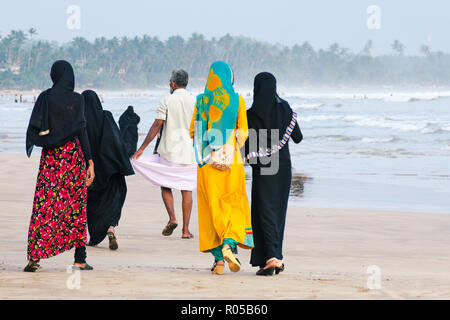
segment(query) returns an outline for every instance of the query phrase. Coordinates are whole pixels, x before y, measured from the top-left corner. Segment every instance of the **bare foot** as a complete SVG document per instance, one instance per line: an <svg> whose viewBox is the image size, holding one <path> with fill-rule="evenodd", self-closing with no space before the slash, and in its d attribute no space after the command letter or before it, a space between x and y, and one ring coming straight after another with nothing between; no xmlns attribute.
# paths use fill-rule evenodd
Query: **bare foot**
<svg viewBox="0 0 450 320"><path fill-rule="evenodd" d="M81 270L87 270L87 271L95 269L93 267L86 263L81 263L83 264L78 263L74 263L73 266L73 267L78 268Z"/></svg>
<svg viewBox="0 0 450 320"><path fill-rule="evenodd" d="M73 266L77 267L82 268L86 267L86 263L81 264L79 263L74 263Z"/></svg>
<svg viewBox="0 0 450 320"><path fill-rule="evenodd" d="M190 239L194 238L194 235L188 230L184 231L186 230L184 228L182 231L182 238L185 239Z"/></svg>
<svg viewBox="0 0 450 320"><path fill-rule="evenodd" d="M273 259L269 259L266 263L266 267L265 265L264 269L273 268L281 268L283 263L281 262L283 261L276 259L278 258L271 258Z"/></svg>

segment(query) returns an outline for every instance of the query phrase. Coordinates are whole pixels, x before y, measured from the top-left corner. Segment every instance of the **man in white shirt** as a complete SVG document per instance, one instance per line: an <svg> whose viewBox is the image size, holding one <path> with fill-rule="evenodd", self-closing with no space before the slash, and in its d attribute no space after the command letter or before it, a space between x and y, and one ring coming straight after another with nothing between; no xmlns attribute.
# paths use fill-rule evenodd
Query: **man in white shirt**
<svg viewBox="0 0 450 320"><path fill-rule="evenodd" d="M163 128L157 151L159 157L153 169L151 161L146 163L145 173L138 169L137 171L147 175L150 181L155 184L161 186L162 197L169 216L169 221L162 233L165 236L170 236L178 225L175 214L172 187L181 190L182 196L183 226L182 239L190 239L194 237L189 230L189 222L192 209L192 191L195 187L196 180L188 184L193 186L186 187L185 181L187 176L196 177L195 157L192 140L189 134L189 128L195 107L196 99L186 89L188 82L188 73L183 70L173 70L170 82L171 95L161 99L157 112L156 118L143 143L133 157L133 165L139 167L139 159L148 145Z"/></svg>

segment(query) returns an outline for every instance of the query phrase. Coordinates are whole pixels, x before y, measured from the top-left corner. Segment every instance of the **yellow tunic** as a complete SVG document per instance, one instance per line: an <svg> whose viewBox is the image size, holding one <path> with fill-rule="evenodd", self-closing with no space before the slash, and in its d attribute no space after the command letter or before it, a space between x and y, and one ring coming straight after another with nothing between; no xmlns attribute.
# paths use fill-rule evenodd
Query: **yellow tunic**
<svg viewBox="0 0 450 320"><path fill-rule="evenodd" d="M200 251L205 252L222 245L225 238L230 238L238 242L239 246L246 249L251 249L253 246L253 237L248 199L246 192L246 185L244 167L239 149L243 146L248 136L248 127L245 103L243 98L239 96L239 106L236 126L227 143L232 146L238 146L236 150L234 163L228 171L221 171L207 164L197 170L197 192L199 233ZM195 110L190 129L190 134L193 138L195 121L195 117L197 110Z"/></svg>

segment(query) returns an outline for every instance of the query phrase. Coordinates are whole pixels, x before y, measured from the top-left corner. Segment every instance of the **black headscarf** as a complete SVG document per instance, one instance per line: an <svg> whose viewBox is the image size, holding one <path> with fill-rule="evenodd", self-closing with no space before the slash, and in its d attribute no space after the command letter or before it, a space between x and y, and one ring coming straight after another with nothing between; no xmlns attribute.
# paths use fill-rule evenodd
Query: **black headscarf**
<svg viewBox="0 0 450 320"><path fill-rule="evenodd" d="M88 137L95 169L96 176L91 190L100 190L106 187L110 178L114 174L119 173L125 176L134 174L134 172L127 154L125 146L121 138L119 129L110 111L103 110L101 103L96 93L90 89L82 93L85 102L86 110L87 129Z"/></svg>
<svg viewBox="0 0 450 320"><path fill-rule="evenodd" d="M128 157L132 157L136 153L137 149L138 137L138 125L140 121L140 117L134 112L133 106L129 106L125 112L120 116L119 121L119 126L122 139L126 146Z"/></svg>
<svg viewBox="0 0 450 320"><path fill-rule="evenodd" d="M270 148L279 144L279 141L284 135L292 119L293 111L287 102L279 97L277 93L276 78L270 73L264 72L256 75L254 82L254 100L252 106L247 112L248 123L249 129L259 130L260 129L267 129L267 136L261 135L261 137L267 140L267 147L265 141L260 141L259 136L257 134L258 144L258 148ZM270 129L279 129L279 140L271 142L271 136ZM252 152L259 150L246 150ZM259 144L264 142L264 147Z"/></svg>
<svg viewBox="0 0 450 320"><path fill-rule="evenodd" d="M59 60L54 63L51 69L51 78L53 82L53 87L41 93L36 102L31 115L26 135L26 153L30 158L34 145L49 149L61 146L80 134L86 125L84 110L84 102L80 94L74 92L75 82L73 67L67 61Z"/></svg>

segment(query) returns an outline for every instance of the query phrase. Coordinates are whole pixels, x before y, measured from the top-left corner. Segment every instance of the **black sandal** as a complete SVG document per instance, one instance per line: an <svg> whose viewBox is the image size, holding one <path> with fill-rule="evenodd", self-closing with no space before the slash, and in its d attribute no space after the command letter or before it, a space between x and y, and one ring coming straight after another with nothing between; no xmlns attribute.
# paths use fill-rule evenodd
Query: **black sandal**
<svg viewBox="0 0 450 320"><path fill-rule="evenodd" d="M173 232L177 227L178 225L177 223L169 222L163 230L162 233L163 236L171 236Z"/></svg>
<svg viewBox="0 0 450 320"><path fill-rule="evenodd" d="M285 267L284 262L281 267L276 267L275 270L275 274L277 275L285 270Z"/></svg>
<svg viewBox="0 0 450 320"><path fill-rule="evenodd" d="M272 268L268 268L264 269L264 268L259 269L256 273L256 275L261 276L273 276L275 269L274 267L270 267Z"/></svg>
<svg viewBox="0 0 450 320"><path fill-rule="evenodd" d="M263 276L273 276L275 272L276 276L277 275L285 270L285 266L283 262L282 265L279 267L272 267L266 268L262 267L261 269L257 271L256 275ZM271 261L279 259L273 258L268 260L267 259L266 265L268 265Z"/></svg>
<svg viewBox="0 0 450 320"><path fill-rule="evenodd" d="M24 268L24 272L35 272L40 269L40 265L36 262L32 262L30 265L30 263Z"/></svg>
<svg viewBox="0 0 450 320"><path fill-rule="evenodd" d="M109 243L109 249L112 250L117 250L118 248L117 238L116 238L114 233L112 232L108 232L107 235L108 235Z"/></svg>

